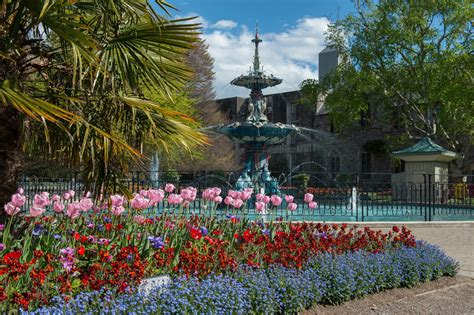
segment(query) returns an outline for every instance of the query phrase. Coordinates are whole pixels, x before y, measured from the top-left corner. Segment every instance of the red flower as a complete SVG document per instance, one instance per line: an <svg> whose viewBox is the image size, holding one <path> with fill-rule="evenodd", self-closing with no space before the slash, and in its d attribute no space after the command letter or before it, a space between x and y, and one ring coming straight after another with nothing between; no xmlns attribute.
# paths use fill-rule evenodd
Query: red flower
<svg viewBox="0 0 474 315"><path fill-rule="evenodd" d="M239 234L237 233L235 233L234 236L235 239L238 239L239 238Z"/></svg>
<svg viewBox="0 0 474 315"><path fill-rule="evenodd" d="M81 236L79 233L75 232L74 235L75 240L79 240Z"/></svg>
<svg viewBox="0 0 474 315"><path fill-rule="evenodd" d="M191 228L190 231L191 237L194 239L200 239L202 238L202 234L200 230L199 229Z"/></svg>
<svg viewBox="0 0 474 315"><path fill-rule="evenodd" d="M80 246L77 251L80 256L81 254L81 256L85 254L85 248L82 246Z"/></svg>
<svg viewBox="0 0 474 315"><path fill-rule="evenodd" d="M399 232L399 228L397 226L393 226L392 229L395 233L398 233Z"/></svg>
<svg viewBox="0 0 474 315"><path fill-rule="evenodd" d="M216 230L212 232L212 234L217 236L222 234L222 231L218 230Z"/></svg>
<svg viewBox="0 0 474 315"><path fill-rule="evenodd" d="M107 223L105 226L106 230L109 231L112 229L112 224L111 223Z"/></svg>

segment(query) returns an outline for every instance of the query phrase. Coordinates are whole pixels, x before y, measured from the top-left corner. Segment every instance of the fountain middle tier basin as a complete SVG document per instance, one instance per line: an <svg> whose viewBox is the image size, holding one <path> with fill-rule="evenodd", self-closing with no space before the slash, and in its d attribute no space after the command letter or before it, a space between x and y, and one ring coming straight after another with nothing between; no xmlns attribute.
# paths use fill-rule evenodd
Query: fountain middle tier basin
<svg viewBox="0 0 474 315"><path fill-rule="evenodd" d="M227 125L221 125L216 128L216 132L220 133L225 135L235 142L242 144L269 145L282 143L288 135L300 132L299 128L293 125L289 125L280 123L272 123L264 122L266 123L254 122L238 122Z"/></svg>

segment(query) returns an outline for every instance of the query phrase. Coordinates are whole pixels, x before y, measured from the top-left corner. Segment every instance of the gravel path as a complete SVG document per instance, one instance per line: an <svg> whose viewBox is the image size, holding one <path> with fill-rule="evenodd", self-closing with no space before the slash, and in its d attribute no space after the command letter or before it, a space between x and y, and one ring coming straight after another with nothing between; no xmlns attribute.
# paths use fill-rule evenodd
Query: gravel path
<svg viewBox="0 0 474 315"><path fill-rule="evenodd" d="M340 306L323 306L319 305L310 310L301 313L305 315L314 314L474 314L474 278L459 276L454 278L445 277L438 280L426 283L412 289L403 288L391 290L371 295L363 299L350 301Z"/></svg>

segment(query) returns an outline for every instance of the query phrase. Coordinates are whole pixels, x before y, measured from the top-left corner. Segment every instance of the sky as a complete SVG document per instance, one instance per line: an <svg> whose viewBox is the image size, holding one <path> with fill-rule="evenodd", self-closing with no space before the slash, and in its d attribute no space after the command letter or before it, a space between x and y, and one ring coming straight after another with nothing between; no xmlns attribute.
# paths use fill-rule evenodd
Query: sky
<svg viewBox="0 0 474 315"><path fill-rule="evenodd" d="M250 41L254 36L256 23L258 20L259 36L263 41L260 45L260 60L264 71L283 79L283 83L275 87L265 89L263 94L268 94L296 90L302 81L309 78L317 78L318 54L325 46L325 34L328 24L355 11L353 0L189 0L169 0L179 10L172 13L174 18L196 16L198 21L202 23L202 37L209 46L209 51L214 60L215 81L214 86L218 98L241 96L247 97L249 92L247 89L230 85L232 79L247 72L252 63L254 47Z"/></svg>

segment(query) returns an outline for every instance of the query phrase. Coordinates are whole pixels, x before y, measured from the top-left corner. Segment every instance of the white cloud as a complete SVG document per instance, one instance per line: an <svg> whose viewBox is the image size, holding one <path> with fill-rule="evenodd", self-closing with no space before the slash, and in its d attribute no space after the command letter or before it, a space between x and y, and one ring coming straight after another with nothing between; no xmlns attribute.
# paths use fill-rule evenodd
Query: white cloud
<svg viewBox="0 0 474 315"><path fill-rule="evenodd" d="M211 28L218 29L232 29L236 27L237 27L238 24L235 22L231 20L220 20L211 26Z"/></svg>
<svg viewBox="0 0 474 315"><path fill-rule="evenodd" d="M290 27L279 33L267 33L259 34L263 41L260 45L260 58L264 71L283 79L283 83L276 87L264 89L264 94L268 94L298 89L299 83L308 78L317 78L318 53L325 47L324 35L330 22L326 17L308 17L298 20L294 26ZM255 34L243 25L237 30L229 31L230 28L205 31L203 37L209 45L209 50L214 60L214 69L216 73L216 80L215 84L216 92L219 98L235 96L248 96L249 91L244 88L232 86L229 83L232 79L248 71L252 63L254 48L251 40ZM227 20L221 20L214 24Z"/></svg>

